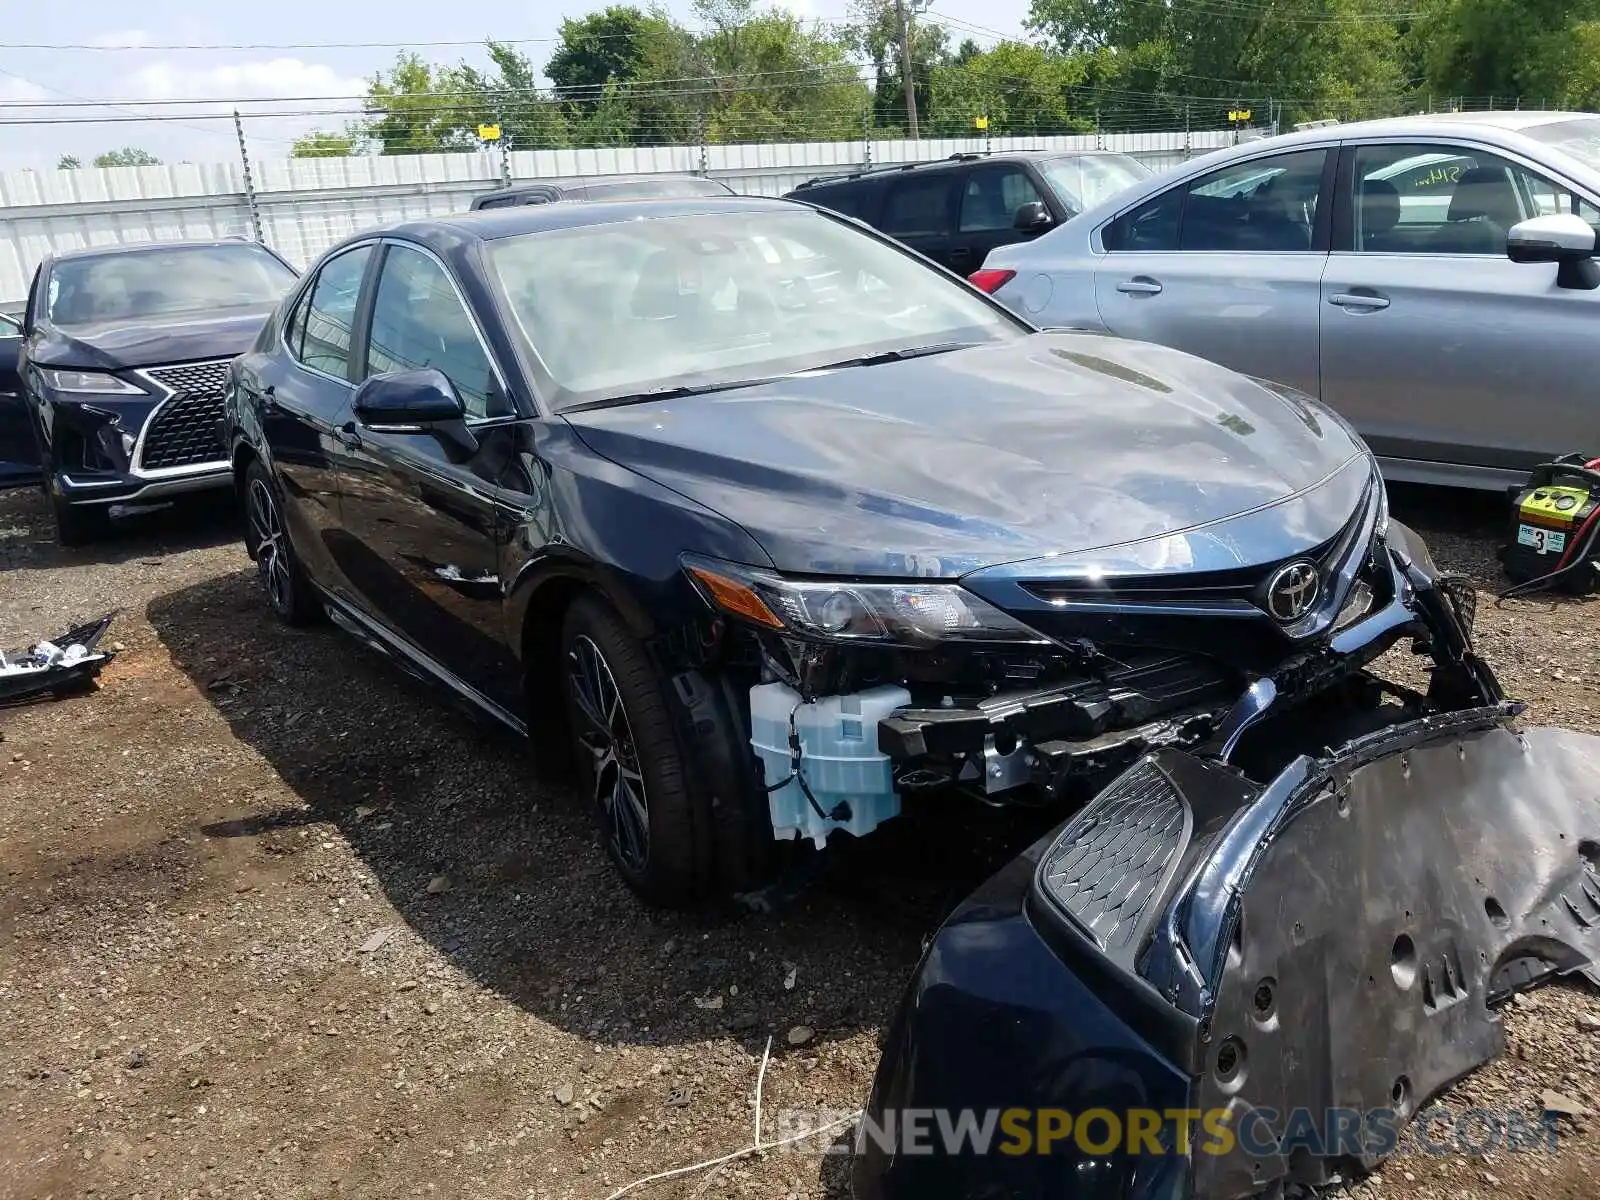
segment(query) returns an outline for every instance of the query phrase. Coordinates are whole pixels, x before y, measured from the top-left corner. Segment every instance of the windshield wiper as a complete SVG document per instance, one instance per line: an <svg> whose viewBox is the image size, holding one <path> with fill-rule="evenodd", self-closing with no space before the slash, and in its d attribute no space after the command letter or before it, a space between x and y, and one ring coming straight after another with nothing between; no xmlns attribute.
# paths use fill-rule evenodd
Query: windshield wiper
<svg viewBox="0 0 1600 1200"><path fill-rule="evenodd" d="M656 401L664 399L686 397L759 386L780 380L783 376L771 376L694 384L669 385L567 406L561 411L570 412Z"/></svg>
<svg viewBox="0 0 1600 1200"><path fill-rule="evenodd" d="M805 373L853 367L878 365L908 360L915 358L970 348L978 344L969 342L948 342L895 349L838 361L806 369Z"/></svg>

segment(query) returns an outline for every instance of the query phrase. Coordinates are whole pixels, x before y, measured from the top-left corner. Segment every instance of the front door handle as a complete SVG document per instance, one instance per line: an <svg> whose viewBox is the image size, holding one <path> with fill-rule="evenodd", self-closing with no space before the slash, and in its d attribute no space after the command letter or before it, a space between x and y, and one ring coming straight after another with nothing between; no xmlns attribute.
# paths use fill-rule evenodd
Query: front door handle
<svg viewBox="0 0 1600 1200"><path fill-rule="evenodd" d="M1131 295L1156 295L1161 293L1163 289L1161 284L1154 279L1147 276L1135 276L1116 285L1119 292Z"/></svg>
<svg viewBox="0 0 1600 1200"><path fill-rule="evenodd" d="M353 451L362 448L362 441L355 423L351 420L337 430L337 436L340 443L345 449Z"/></svg>
<svg viewBox="0 0 1600 1200"><path fill-rule="evenodd" d="M1353 293L1336 293L1328 297L1328 304L1356 311L1377 311L1387 308L1390 303L1388 298L1375 294Z"/></svg>
<svg viewBox="0 0 1600 1200"><path fill-rule="evenodd" d="M969 263L972 258L972 250L968 247L955 247L950 250L950 257L952 262L962 264Z"/></svg>

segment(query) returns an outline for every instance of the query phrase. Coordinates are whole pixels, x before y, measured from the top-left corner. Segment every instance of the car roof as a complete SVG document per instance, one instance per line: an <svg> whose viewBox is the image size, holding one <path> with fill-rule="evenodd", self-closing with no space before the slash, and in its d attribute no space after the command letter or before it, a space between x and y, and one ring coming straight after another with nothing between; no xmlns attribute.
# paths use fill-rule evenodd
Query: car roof
<svg viewBox="0 0 1600 1200"><path fill-rule="evenodd" d="M720 181L703 176L668 173L631 173L584 177L580 176L530 180L480 193L474 199L524 195L550 188L562 193L590 188L601 188L609 186L686 180L703 182L726 188Z"/></svg>
<svg viewBox="0 0 1600 1200"><path fill-rule="evenodd" d="M382 229L366 231L353 241L388 233L430 244L462 240L490 241L532 233L657 218L727 214L738 212L815 212L810 206L783 199L734 195L684 198L637 198L621 200L600 200L578 204L558 204L494 208L410 221Z"/></svg>
<svg viewBox="0 0 1600 1200"><path fill-rule="evenodd" d="M1230 153L1283 148L1303 144L1321 145L1353 138L1396 136L1457 136L1467 133L1514 134L1544 125L1584 119L1598 119L1595 113L1520 110L1418 114L1345 123L1336 122L1243 142L1215 153L1217 157Z"/></svg>
<svg viewBox="0 0 1600 1200"><path fill-rule="evenodd" d="M885 164L837 174L815 177L796 186L795 192L852 184L865 180L874 181L904 173L955 169L976 163L1001 163L1013 161L1036 161L1059 158L1129 157L1121 151L1086 148L1082 149L1056 149L1006 150L990 152L961 152L942 159Z"/></svg>
<svg viewBox="0 0 1600 1200"><path fill-rule="evenodd" d="M269 248L244 237L227 237L223 238L137 242L90 246L52 252L45 261L55 263L85 258L104 257L181 249L210 248L242 245L272 253Z"/></svg>

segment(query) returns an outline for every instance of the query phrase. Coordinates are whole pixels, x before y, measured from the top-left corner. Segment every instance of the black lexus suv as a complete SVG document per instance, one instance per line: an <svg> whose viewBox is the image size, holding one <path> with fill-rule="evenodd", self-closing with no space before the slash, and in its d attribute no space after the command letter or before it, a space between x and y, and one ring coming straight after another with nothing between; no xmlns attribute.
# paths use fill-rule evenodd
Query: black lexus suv
<svg viewBox="0 0 1600 1200"><path fill-rule="evenodd" d="M230 361L249 347L266 316L296 281L296 272L271 250L240 238L214 241L95 248L46 258L35 273L23 319L23 339L18 364L22 393L37 442L44 489L52 505L59 542L72 545L105 530L113 505L156 502L180 493L231 486L230 464L216 433Z"/></svg>

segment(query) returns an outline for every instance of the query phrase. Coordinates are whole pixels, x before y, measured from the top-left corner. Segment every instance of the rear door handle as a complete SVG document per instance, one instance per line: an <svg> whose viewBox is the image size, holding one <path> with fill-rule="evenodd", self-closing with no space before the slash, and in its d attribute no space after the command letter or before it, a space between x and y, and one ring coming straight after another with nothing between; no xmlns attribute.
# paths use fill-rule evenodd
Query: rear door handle
<svg viewBox="0 0 1600 1200"><path fill-rule="evenodd" d="M1146 276L1138 276L1123 281L1116 285L1119 292L1131 295L1153 295L1160 294L1163 289L1159 282Z"/></svg>
<svg viewBox="0 0 1600 1200"><path fill-rule="evenodd" d="M1347 293L1337 293L1328 297L1329 304L1352 310L1375 311L1387 308L1390 303L1388 298L1375 294Z"/></svg>

